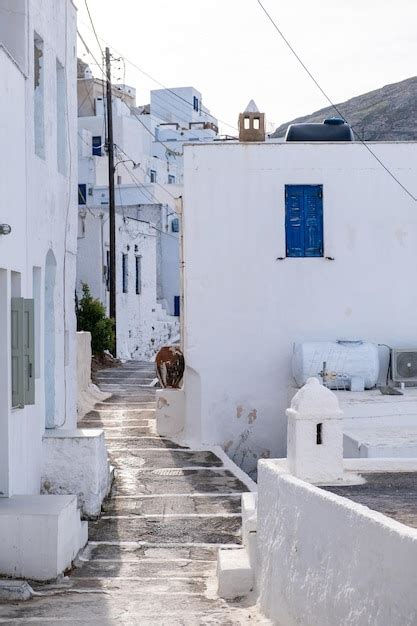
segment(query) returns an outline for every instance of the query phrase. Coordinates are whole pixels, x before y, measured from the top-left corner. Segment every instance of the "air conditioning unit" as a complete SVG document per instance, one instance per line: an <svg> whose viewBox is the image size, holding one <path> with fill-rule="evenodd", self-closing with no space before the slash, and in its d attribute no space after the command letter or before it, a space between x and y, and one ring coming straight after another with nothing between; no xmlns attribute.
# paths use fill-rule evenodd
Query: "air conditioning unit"
<svg viewBox="0 0 417 626"><path fill-rule="evenodd" d="M410 349L392 349L392 380L395 382L400 382L411 383L417 385L417 348Z"/></svg>

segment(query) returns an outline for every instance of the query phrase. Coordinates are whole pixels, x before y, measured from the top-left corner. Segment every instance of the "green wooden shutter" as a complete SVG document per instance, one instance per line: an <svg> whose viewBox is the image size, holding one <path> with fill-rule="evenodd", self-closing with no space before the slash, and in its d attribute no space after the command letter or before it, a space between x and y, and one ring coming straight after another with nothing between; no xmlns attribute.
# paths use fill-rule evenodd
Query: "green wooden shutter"
<svg viewBox="0 0 417 626"><path fill-rule="evenodd" d="M34 338L34 299L25 299L24 302L24 401L25 405L30 405L35 404L35 361Z"/></svg>
<svg viewBox="0 0 417 626"><path fill-rule="evenodd" d="M11 361L12 401L13 408L23 408L24 404L24 333L23 329L24 307L24 302L23 298L11 298Z"/></svg>

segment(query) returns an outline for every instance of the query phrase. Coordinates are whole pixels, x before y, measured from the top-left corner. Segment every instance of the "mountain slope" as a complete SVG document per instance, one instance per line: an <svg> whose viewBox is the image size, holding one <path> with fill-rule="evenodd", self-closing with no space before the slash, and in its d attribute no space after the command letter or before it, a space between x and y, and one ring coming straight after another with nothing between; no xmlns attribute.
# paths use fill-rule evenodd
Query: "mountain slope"
<svg viewBox="0 0 417 626"><path fill-rule="evenodd" d="M381 88L353 98L337 105L342 114L358 133L361 138L370 141L392 141L417 140L417 77L413 77L403 81L385 86ZM337 116L337 112L330 106L308 115L295 119L279 126L271 136L275 138L283 137L289 124L301 122L322 122L326 117Z"/></svg>

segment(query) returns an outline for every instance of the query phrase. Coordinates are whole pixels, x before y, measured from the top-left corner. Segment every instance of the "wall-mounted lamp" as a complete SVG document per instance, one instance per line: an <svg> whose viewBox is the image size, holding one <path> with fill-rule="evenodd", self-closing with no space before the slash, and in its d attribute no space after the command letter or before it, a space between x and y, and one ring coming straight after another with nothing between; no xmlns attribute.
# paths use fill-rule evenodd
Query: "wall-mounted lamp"
<svg viewBox="0 0 417 626"><path fill-rule="evenodd" d="M8 235L10 234L12 229L10 225L8 224L0 224L0 235Z"/></svg>

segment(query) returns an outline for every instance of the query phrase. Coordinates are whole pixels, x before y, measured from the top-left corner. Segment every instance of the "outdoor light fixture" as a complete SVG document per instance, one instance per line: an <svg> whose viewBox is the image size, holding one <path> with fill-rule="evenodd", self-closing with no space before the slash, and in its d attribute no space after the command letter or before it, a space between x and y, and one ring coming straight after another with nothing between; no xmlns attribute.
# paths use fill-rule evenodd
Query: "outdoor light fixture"
<svg viewBox="0 0 417 626"><path fill-rule="evenodd" d="M8 235L10 234L12 229L10 225L8 224L0 224L0 235Z"/></svg>
<svg viewBox="0 0 417 626"><path fill-rule="evenodd" d="M118 162L114 164L113 171L115 172L117 167L119 164L131 162L133 166L132 169L134 170L140 168L140 163L135 162L133 159L123 159L125 160L118 161Z"/></svg>

